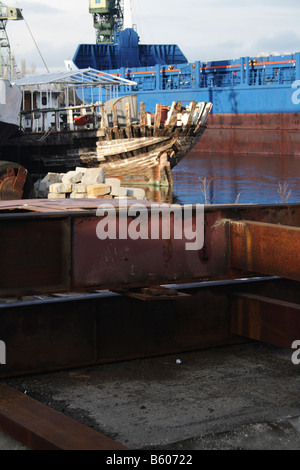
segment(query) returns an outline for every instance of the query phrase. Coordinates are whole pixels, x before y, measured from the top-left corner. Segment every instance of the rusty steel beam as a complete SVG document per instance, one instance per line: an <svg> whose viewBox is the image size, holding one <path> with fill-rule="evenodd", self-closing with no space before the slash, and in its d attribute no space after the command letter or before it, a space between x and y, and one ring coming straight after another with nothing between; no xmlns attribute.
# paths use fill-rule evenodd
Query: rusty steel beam
<svg viewBox="0 0 300 470"><path fill-rule="evenodd" d="M241 220L237 221L230 221L230 259L231 267L250 274L255 273L278 276L292 280L300 281L300 227L286 226L247 220Z"/></svg>
<svg viewBox="0 0 300 470"><path fill-rule="evenodd" d="M210 289L187 289L190 295L166 296L155 296L155 300L149 301L129 296L105 294L89 295L67 299L9 304L0 308L0 336L6 347L6 364L0 365L0 377L7 377L111 362L189 351L218 345L231 344L229 299L224 287L217 287L219 295L214 296Z"/></svg>
<svg viewBox="0 0 300 470"><path fill-rule="evenodd" d="M203 279L229 279L247 276L254 272L284 276L299 280L298 272L294 276L292 263L284 270L284 264L294 259L289 250L297 241L297 235L300 225L300 205L252 206L205 206L204 243L203 248L188 252L185 246L187 239L177 240L172 231L169 239L117 239L98 240L96 229L100 218L96 216L96 208L102 201L90 202L86 200L78 202L68 201L38 201L14 202L0 204L0 256L3 268L0 272L0 295L25 295L33 293L68 292L79 290L125 288L183 282L193 282ZM282 269L270 269L269 262L273 259L275 250L280 254ZM151 204L145 202L148 212L149 227L153 222L150 212ZM126 223L130 224L133 219L129 217ZM269 243L265 242L264 237L269 237ZM251 240L251 249L253 253L249 254ZM195 211L191 217L195 218Z"/></svg>
<svg viewBox="0 0 300 470"><path fill-rule="evenodd" d="M32 450L96 450L123 451L128 450L125 446L82 424L14 389L3 384L0 384L0 429L5 433Z"/></svg>
<svg viewBox="0 0 300 470"><path fill-rule="evenodd" d="M240 293L233 296L231 319L231 331L233 334L267 343L284 348L290 349L293 342L300 339L300 304L265 297L258 295L246 293Z"/></svg>
<svg viewBox="0 0 300 470"><path fill-rule="evenodd" d="M226 224L222 223L216 228L211 225L206 227L206 240L203 248L192 251L186 250L187 238L177 239L171 229L170 238L165 239L161 236L157 239L111 239L99 240L96 231L100 218L95 215L95 211L61 212L51 213L23 213L0 215L1 228L0 235L0 255L3 268L0 272L0 295L24 295L35 293L64 292L78 290L117 288L154 285L171 282L194 281L203 278L227 277L228 264L224 247L226 243ZM152 219L149 211L148 218L150 231ZM130 224L133 218L129 217L125 223ZM213 239L218 241L212 246Z"/></svg>
<svg viewBox="0 0 300 470"><path fill-rule="evenodd" d="M178 295L166 295L164 289L159 296L157 291L149 302L150 291L140 293L134 290L132 296L109 293L103 293L17 302L0 305L0 337L6 346L6 364L0 365L0 377L4 378L42 372L94 365L118 361L170 354L234 344L242 339L233 336L230 330L232 295L237 292L254 292L264 296L272 296L281 294L282 298L292 302L300 302L300 294L290 280L263 279L191 284L178 286Z"/></svg>

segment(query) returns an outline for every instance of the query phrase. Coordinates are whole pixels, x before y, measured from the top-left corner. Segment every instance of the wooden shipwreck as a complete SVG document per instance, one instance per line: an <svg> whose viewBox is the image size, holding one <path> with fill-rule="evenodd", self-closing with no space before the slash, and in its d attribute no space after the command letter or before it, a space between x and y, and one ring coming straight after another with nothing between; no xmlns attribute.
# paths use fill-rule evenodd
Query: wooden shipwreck
<svg viewBox="0 0 300 470"><path fill-rule="evenodd" d="M67 81L68 89L63 91L63 105L57 102L57 106L31 108L35 104L48 102L50 94L40 87L34 94L31 87L29 100L29 89L23 85L23 108L21 112L21 132L2 149L2 155L8 160L18 162L26 168L34 180L50 172L58 172L63 173L74 169L79 166L86 167L104 167L107 176L117 177L126 182L132 182L159 185L172 185L171 169L196 145L206 128L206 122L212 107L211 103L193 101L183 108L181 102L175 102L169 107L157 103L155 115L148 113L143 102L138 110L136 95L133 94L122 98L115 96L104 102L100 101L86 104L78 98L78 82L72 85L77 88L76 93L70 94L70 83ZM102 75L93 71L99 87ZM91 86L91 78L85 86ZM53 101L54 92L52 89L51 97ZM95 93L91 92L91 98Z"/></svg>

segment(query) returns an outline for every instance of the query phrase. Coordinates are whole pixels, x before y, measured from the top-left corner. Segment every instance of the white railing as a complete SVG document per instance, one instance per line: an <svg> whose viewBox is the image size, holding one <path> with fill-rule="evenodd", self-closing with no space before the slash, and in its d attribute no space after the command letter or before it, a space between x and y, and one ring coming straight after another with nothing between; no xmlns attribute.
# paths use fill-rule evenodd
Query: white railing
<svg viewBox="0 0 300 470"><path fill-rule="evenodd" d="M101 117L101 110L102 104L98 103L91 105L82 105L59 108L39 108L27 111L21 111L20 116L20 127L23 131L31 133L44 133L50 131L58 132L70 130L71 131L80 128L98 128ZM82 118L79 121L78 118Z"/></svg>

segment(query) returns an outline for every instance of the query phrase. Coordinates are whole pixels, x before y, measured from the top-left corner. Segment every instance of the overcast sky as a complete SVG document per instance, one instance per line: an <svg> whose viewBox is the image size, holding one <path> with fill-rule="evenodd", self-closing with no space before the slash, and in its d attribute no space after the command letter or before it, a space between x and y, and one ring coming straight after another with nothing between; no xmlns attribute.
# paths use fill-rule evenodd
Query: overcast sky
<svg viewBox="0 0 300 470"><path fill-rule="evenodd" d="M177 43L189 61L199 60L204 61L237 58L244 56L255 56L260 53L291 52L300 51L300 35L299 26L300 0L150 0L132 0L132 16L142 43L166 44ZM92 16L89 12L89 0L11 0L5 5L22 8L25 21L9 21L7 27L11 48L18 64L24 58L28 67L33 63L39 72L47 71L38 52L38 48L49 70L64 70L64 59L71 60L79 43L95 43L95 35Z"/></svg>

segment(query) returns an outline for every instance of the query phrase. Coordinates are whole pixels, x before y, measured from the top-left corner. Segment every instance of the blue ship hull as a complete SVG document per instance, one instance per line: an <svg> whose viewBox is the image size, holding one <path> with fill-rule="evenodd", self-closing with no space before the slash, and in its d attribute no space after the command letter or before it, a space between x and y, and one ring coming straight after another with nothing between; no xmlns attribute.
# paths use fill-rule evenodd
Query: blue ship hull
<svg viewBox="0 0 300 470"><path fill-rule="evenodd" d="M201 88L170 90L145 91L134 87L130 90L120 90L119 96L131 94L136 94L139 102L144 102L147 111L151 113L155 113L155 107L157 103L170 106L173 101L182 101L183 103L189 103L193 100L199 102L204 101L213 103L212 114L233 114L256 113L291 113L300 112L300 105L293 103L292 99L295 92L290 85L282 85L280 86L264 87L257 89L247 87L215 89L211 88ZM97 94L92 98L89 92L85 91L85 99L88 103L90 100L97 101Z"/></svg>
<svg viewBox="0 0 300 470"><path fill-rule="evenodd" d="M147 111L154 113L156 104L171 105L174 100L189 103L191 100L213 102L213 108L208 123L208 130L212 121L214 129L219 117L223 116L223 137L225 144L227 138L224 125L233 115L241 117L240 124L236 124L236 129L247 127L248 114L260 116L257 126L257 131L265 129L264 120L275 131L279 131L276 115L280 116L283 131L286 127L281 116L295 115L291 131L298 132L300 107L300 53L279 56L257 57L244 57L234 60L189 63L177 45L140 45L137 34L131 29L127 29L120 33L117 44L107 45L99 44L79 45L73 59L76 66L82 68L89 66L136 82L132 87L120 87L119 96L135 93L139 103L144 102ZM204 143L213 136L207 131L200 145L206 149L212 148ZM300 147L286 150L300 156ZM84 99L97 101L97 97L92 97L86 94ZM245 151L256 151L248 146ZM281 151L285 151L284 146L280 144ZM272 125L271 115L275 117ZM289 125L292 120L288 116ZM275 152L278 145L274 144ZM263 134L260 139L264 139Z"/></svg>

